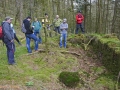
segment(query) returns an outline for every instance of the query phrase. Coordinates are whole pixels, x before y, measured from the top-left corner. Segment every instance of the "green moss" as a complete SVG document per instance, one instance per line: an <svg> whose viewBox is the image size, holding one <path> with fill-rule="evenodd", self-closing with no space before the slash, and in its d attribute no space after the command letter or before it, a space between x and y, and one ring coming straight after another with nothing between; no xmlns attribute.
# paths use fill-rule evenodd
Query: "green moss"
<svg viewBox="0 0 120 90"><path fill-rule="evenodd" d="M84 42L84 41L86 37L84 34L80 34L76 35L73 35L68 38L68 41L74 45L78 44L76 45L79 46Z"/></svg>
<svg viewBox="0 0 120 90"><path fill-rule="evenodd" d="M114 86L115 84L111 78L107 78L106 76L103 76L101 77L96 80L95 79L95 83L94 87L98 87L99 86L108 88L106 89L108 90L114 90Z"/></svg>
<svg viewBox="0 0 120 90"><path fill-rule="evenodd" d="M78 86L78 84L80 81L78 72L61 72L59 76L59 80L67 86L70 87L75 87L77 84Z"/></svg>
<svg viewBox="0 0 120 90"><path fill-rule="evenodd" d="M120 50L119 47L120 49L120 42L118 38L114 36L114 37L108 35L108 36L103 35L101 36L99 35L95 38L98 40L93 40L91 44L93 47L94 45L93 49L100 59L101 58L102 58L102 62L107 69L111 72L117 75L120 70L120 66L119 68L120 64L120 52L119 54Z"/></svg>

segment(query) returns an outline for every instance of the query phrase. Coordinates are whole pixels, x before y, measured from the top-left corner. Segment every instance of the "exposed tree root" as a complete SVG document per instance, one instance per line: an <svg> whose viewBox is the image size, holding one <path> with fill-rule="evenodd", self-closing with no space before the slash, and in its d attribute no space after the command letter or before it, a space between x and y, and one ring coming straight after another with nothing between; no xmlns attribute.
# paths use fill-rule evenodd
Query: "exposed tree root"
<svg viewBox="0 0 120 90"><path fill-rule="evenodd" d="M85 50L89 49L88 48L88 46L90 43L95 37L92 37L87 44L83 43L82 43L84 47Z"/></svg>
<svg viewBox="0 0 120 90"><path fill-rule="evenodd" d="M120 71L117 78L116 86L115 84L115 86L116 90L118 90L118 85L120 77Z"/></svg>
<svg viewBox="0 0 120 90"><path fill-rule="evenodd" d="M26 38L24 37L20 40L21 42L25 41Z"/></svg>
<svg viewBox="0 0 120 90"><path fill-rule="evenodd" d="M81 56L81 54L75 52L67 51L61 51L61 53L73 54L74 55Z"/></svg>
<svg viewBox="0 0 120 90"><path fill-rule="evenodd" d="M75 52L67 51L60 51L60 53L71 54L79 56L81 56L81 54ZM40 52L45 53L46 51L44 49L40 49L32 53L26 54L24 55L32 55ZM49 49L48 52L50 52Z"/></svg>
<svg viewBox="0 0 120 90"><path fill-rule="evenodd" d="M40 49L36 51L31 53L25 54L26 55L31 55L41 52L47 52L43 49Z"/></svg>

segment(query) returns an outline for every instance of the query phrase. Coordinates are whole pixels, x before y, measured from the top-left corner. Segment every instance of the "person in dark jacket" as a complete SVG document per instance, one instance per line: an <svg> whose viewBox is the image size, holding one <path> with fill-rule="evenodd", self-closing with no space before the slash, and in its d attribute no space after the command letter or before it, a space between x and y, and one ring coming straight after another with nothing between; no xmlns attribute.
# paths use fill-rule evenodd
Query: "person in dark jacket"
<svg viewBox="0 0 120 90"><path fill-rule="evenodd" d="M32 53L32 51L30 47L30 41L32 38L35 42L35 48L34 48L36 52L38 49L38 39L35 35L34 33L33 35L33 31L31 27L31 22L30 24L31 17L29 15L27 18L23 20L24 25L26 30L27 30L25 34L26 38L26 45L28 52L28 53Z"/></svg>
<svg viewBox="0 0 120 90"><path fill-rule="evenodd" d="M12 18L8 16L8 17L5 18L5 23L4 21L2 25L3 27L4 39L3 40L6 46L7 50L8 64L12 65L15 64L14 55L15 49L14 38L14 34L12 29L10 25L11 21Z"/></svg>
<svg viewBox="0 0 120 90"><path fill-rule="evenodd" d="M85 33L83 26L83 23L84 17L81 12L82 11L78 11L78 13L76 15L76 29L75 34L78 34L79 27L81 29L82 33Z"/></svg>

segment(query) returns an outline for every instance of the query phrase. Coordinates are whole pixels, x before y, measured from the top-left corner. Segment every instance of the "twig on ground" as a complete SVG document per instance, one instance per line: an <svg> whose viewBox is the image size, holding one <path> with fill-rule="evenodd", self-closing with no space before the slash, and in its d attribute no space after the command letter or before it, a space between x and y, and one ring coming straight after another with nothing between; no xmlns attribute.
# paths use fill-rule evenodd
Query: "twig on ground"
<svg viewBox="0 0 120 90"><path fill-rule="evenodd" d="M27 55L31 55L35 54L39 52L45 52L45 50L44 49L40 49L32 53L24 54Z"/></svg>
<svg viewBox="0 0 120 90"><path fill-rule="evenodd" d="M66 53L75 55L80 56L82 55L80 54L75 52L67 51L61 51L61 53Z"/></svg>

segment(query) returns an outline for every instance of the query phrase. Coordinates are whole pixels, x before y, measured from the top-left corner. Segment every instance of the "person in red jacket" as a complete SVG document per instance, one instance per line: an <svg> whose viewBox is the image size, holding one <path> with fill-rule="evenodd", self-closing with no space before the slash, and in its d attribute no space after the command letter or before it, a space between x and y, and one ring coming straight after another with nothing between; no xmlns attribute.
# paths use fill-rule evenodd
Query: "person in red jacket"
<svg viewBox="0 0 120 90"><path fill-rule="evenodd" d="M76 15L76 29L75 34L78 34L79 27L81 30L83 34L85 32L83 27L83 23L84 17L81 12L82 11L78 11L78 13Z"/></svg>

